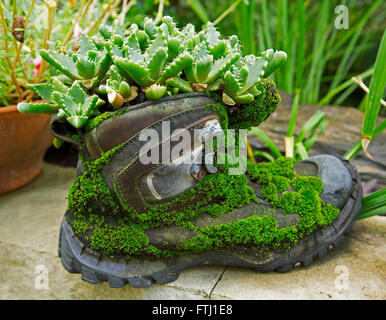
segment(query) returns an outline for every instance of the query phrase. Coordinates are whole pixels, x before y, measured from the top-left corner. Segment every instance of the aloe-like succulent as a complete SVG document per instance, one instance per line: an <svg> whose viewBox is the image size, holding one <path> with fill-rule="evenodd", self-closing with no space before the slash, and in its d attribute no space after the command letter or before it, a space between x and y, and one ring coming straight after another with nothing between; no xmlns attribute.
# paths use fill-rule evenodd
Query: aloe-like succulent
<svg viewBox="0 0 386 320"><path fill-rule="evenodd" d="M121 107L123 103L135 99L138 94L137 87L129 85L118 71L116 65L111 65L109 73L109 77L106 81L106 84L99 85L99 91L102 93L107 95L109 103L115 108Z"/></svg>
<svg viewBox="0 0 386 320"><path fill-rule="evenodd" d="M256 83L261 79L265 72L264 70L269 63L261 57L257 57L253 55L248 55L235 64L225 73L224 80L225 84L223 96L223 103L230 105L234 105L237 103L251 103L254 99L254 97L260 94L256 87Z"/></svg>
<svg viewBox="0 0 386 320"><path fill-rule="evenodd" d="M207 31L202 31L195 36L191 43L191 48L188 50L193 58L193 62L184 68L186 80L179 78L169 78L166 83L173 87L177 88L183 92L202 91L213 91L218 90L223 82L222 76L227 69L239 59L241 55L239 49L234 42L220 40L218 32L210 22L207 27ZM184 41L190 41L189 36Z"/></svg>
<svg viewBox="0 0 386 320"><path fill-rule="evenodd" d="M33 91L45 101L41 102L35 102L29 103L23 102L19 103L17 107L20 112L27 113L40 113L55 114L59 112L60 107L53 96L54 91L64 94L68 94L68 88L58 79L54 77L50 83L35 84L31 84L26 86Z"/></svg>
<svg viewBox="0 0 386 320"><path fill-rule="evenodd" d="M52 50L41 49L40 54L43 59L60 71L62 73L74 81L79 80L83 86L90 89L96 87L104 78L111 64L111 57L105 47L98 48L97 44L90 38L86 35L82 34L78 51L75 53L63 53Z"/></svg>
<svg viewBox="0 0 386 320"><path fill-rule="evenodd" d="M114 63L126 79L130 79L142 88L145 92L148 99L160 99L166 92L165 82L168 78L178 76L182 70L192 64L192 58L190 54L178 47L175 39L169 39L171 29L165 22L158 28L150 19L145 22L144 32L141 32L135 24L131 25L129 36L125 42L119 35L113 38L108 45Z"/></svg>
<svg viewBox="0 0 386 320"><path fill-rule="evenodd" d="M59 116L65 118L72 125L76 128L80 128L84 126L87 122L89 118L94 112L98 106L99 102L98 103L99 99L97 95L88 96L79 83L79 81L75 81L71 87L66 94L56 91L53 92L52 95L57 104L59 105L61 112Z"/></svg>
<svg viewBox="0 0 386 320"><path fill-rule="evenodd" d="M95 36L91 38L86 35L82 35L77 49L63 52L52 50L41 50L41 57L62 74L51 79L50 83L29 85L29 88L47 102L40 103L20 103L17 108L22 112L58 114L59 118L65 119L76 128L82 128L90 118L98 114L98 108L102 105L111 110L129 105L130 101L156 100L166 95L173 95L182 92L204 91L209 92L213 91L222 95L224 104L233 105L251 103L260 93L256 85L260 79L268 76L286 61L286 53L270 49L255 56L251 55L243 57L239 41L236 35L224 39L212 24L208 23L202 31L196 32L194 26L189 24L179 29L171 17L165 16L158 25L151 19L145 19L142 30L134 23L126 31L119 25L108 26L102 25L99 30L100 37Z"/></svg>

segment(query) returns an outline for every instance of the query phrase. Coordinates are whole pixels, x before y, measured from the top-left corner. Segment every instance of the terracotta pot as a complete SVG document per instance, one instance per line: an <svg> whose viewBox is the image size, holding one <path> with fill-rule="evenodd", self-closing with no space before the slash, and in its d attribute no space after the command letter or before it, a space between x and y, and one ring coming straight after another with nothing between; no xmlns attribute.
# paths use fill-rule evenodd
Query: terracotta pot
<svg viewBox="0 0 386 320"><path fill-rule="evenodd" d="M7 107L0 107L0 194L5 193L25 185L31 181L39 175L42 169L43 155L52 142L52 136L49 130L50 116L43 114L22 114L18 112L16 106L11 106Z"/></svg>

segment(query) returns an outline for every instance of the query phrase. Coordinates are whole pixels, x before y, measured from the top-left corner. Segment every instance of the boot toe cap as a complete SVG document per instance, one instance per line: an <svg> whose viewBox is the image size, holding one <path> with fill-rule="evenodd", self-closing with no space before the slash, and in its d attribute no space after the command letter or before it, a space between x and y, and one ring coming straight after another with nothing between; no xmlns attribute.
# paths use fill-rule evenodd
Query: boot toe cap
<svg viewBox="0 0 386 320"><path fill-rule="evenodd" d="M335 205L338 209L342 209L348 200L352 191L353 183L351 173L344 164L342 160L337 157L330 155L317 155L309 158L301 162L309 164L311 163L316 165L316 175L320 177L323 183L323 191L320 196L322 200L326 203Z"/></svg>

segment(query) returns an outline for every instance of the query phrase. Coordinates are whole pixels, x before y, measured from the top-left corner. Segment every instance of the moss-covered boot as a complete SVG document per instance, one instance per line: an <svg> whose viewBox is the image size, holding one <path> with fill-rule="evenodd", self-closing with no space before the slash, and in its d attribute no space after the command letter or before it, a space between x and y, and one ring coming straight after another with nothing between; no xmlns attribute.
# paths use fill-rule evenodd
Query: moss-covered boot
<svg viewBox="0 0 386 320"><path fill-rule="evenodd" d="M135 287L147 287L155 281L162 283L174 281L183 269L202 264L218 264L251 268L260 271L288 271L294 266L310 264L314 258L323 256L343 239L344 233L352 227L361 203L360 178L355 168L346 161L327 155L318 156L296 163L290 158L280 158L271 163L248 164L246 174L229 176L226 165L216 166L209 161L184 161L188 157L195 160L206 159L202 141L193 139L179 153L172 155L170 163L162 164L140 162L142 149L147 142L140 137L144 129L152 129L162 137L154 147L160 147L163 152L168 141L172 150L180 141L173 136L176 129L184 129L191 134L210 135L222 128L247 128L257 125L273 112L280 100L272 81L262 81L258 84L263 94L251 105L246 105L235 111L218 104L213 99L198 93L177 95L103 114L91 122L79 144L81 148L78 175L71 188L68 198L68 208L61 226L59 252L63 265L69 272L82 274L82 279L92 283L108 281L111 287L121 287L127 283ZM61 121L52 120L52 129L55 136L75 142ZM165 122L169 127L169 132L163 131Z"/></svg>

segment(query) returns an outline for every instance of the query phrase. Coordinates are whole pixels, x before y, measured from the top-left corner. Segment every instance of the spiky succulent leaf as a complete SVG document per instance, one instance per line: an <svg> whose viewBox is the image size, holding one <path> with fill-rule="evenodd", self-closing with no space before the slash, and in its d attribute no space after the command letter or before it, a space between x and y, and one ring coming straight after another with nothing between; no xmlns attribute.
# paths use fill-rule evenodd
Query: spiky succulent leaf
<svg viewBox="0 0 386 320"><path fill-rule="evenodd" d="M96 72L96 66L95 62L91 61L88 59L81 56L75 56L76 58L75 67L76 65L77 72L81 78L85 79L89 79L93 78Z"/></svg>
<svg viewBox="0 0 386 320"><path fill-rule="evenodd" d="M77 104L82 104L84 103L87 96L86 94L80 85L78 81L75 81L71 88L69 90L69 94L74 102Z"/></svg>
<svg viewBox="0 0 386 320"><path fill-rule="evenodd" d="M28 103L22 102L17 105L17 107L18 111L24 113L35 113L52 114L56 114L58 111L59 106L55 104L43 103Z"/></svg>
<svg viewBox="0 0 386 320"><path fill-rule="evenodd" d="M167 79L176 76L183 70L188 67L192 65L193 58L192 57L189 53L185 52L184 52L179 55L170 63L166 66L157 82L162 83Z"/></svg>
<svg viewBox="0 0 386 320"><path fill-rule="evenodd" d="M156 84L154 84L148 88L145 92L147 99L152 100L156 100L162 98L165 94L167 90L167 89L165 86Z"/></svg>
<svg viewBox="0 0 386 320"><path fill-rule="evenodd" d="M151 56L147 65L147 69L149 70L149 75L152 80L155 81L159 78L161 71L164 67L166 63L167 59L167 51L165 48L161 47Z"/></svg>
<svg viewBox="0 0 386 320"><path fill-rule="evenodd" d="M176 88L180 90L182 92L189 93L187 92L192 92L194 91L192 87L189 82L189 81L184 80L179 77L173 77L166 80L166 84L174 88Z"/></svg>
<svg viewBox="0 0 386 320"><path fill-rule="evenodd" d="M27 88L30 89L39 96L43 99L52 103L54 103L55 102L53 98L52 99L52 94L54 90L54 86L53 85L48 83L43 83L45 84L33 84L27 85Z"/></svg>
<svg viewBox="0 0 386 320"><path fill-rule="evenodd" d="M154 37L157 32L157 27L152 19L150 19L146 18L144 24L144 30L151 39Z"/></svg>
<svg viewBox="0 0 386 320"><path fill-rule="evenodd" d="M139 85L143 87L147 87L154 82L150 79L149 70L143 66L127 59L118 57L114 61L116 65L129 75L130 78Z"/></svg>
<svg viewBox="0 0 386 320"><path fill-rule="evenodd" d="M228 70L225 74L224 79L225 85L224 89L228 96L236 96L237 94L241 89L241 85L234 74L230 71Z"/></svg>
<svg viewBox="0 0 386 320"><path fill-rule="evenodd" d="M265 69L265 73L264 73L263 77L267 77L282 65L284 64L287 58L287 54L285 52L281 51L275 51L268 60L268 64Z"/></svg>
<svg viewBox="0 0 386 320"><path fill-rule="evenodd" d="M88 52L91 51L98 51L98 50L95 44L91 38L86 35L87 34L82 33L80 40L79 48L78 53L79 54L86 57L88 56Z"/></svg>
<svg viewBox="0 0 386 320"><path fill-rule="evenodd" d="M223 73L228 70L231 65L236 61L239 59L240 55L238 52L233 51L226 55L226 56L219 59L215 60L213 67L208 76L206 84L210 84L213 82Z"/></svg>
<svg viewBox="0 0 386 320"><path fill-rule="evenodd" d="M77 70L75 63L71 57L67 55L51 50L42 49L41 51L40 49L40 54L42 58L54 67L67 76L72 79L75 80L81 79L81 78L78 73Z"/></svg>
<svg viewBox="0 0 386 320"><path fill-rule="evenodd" d="M260 57L257 57L253 55L249 55L245 57L245 63L241 69L241 75L242 89L240 93L241 94L245 93L259 81L264 74L264 70L267 65L268 64L266 60Z"/></svg>
<svg viewBox="0 0 386 320"><path fill-rule="evenodd" d="M203 83L206 82L207 77L211 70L213 65L213 56L209 55L206 55L206 56L197 61L196 64L195 68L196 78L199 83Z"/></svg>

